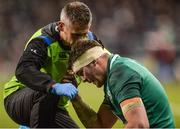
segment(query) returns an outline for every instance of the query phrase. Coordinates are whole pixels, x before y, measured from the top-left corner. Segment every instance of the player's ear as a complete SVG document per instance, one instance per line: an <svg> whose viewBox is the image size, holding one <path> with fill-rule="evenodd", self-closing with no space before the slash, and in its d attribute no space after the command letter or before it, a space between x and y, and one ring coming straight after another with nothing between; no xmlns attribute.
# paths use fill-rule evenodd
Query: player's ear
<svg viewBox="0 0 180 129"><path fill-rule="evenodd" d="M65 24L61 21L59 21L58 24L58 29L59 31L63 31L64 30L64 26Z"/></svg>

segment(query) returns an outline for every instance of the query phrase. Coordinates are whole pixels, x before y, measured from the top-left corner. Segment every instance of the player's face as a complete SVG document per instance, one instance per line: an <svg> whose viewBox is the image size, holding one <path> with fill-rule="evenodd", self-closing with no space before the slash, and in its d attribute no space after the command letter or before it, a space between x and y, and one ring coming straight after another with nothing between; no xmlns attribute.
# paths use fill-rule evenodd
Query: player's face
<svg viewBox="0 0 180 129"><path fill-rule="evenodd" d="M104 72L100 66L95 63L97 62L93 62L88 65L80 69L77 73L77 75L81 76L82 80L85 82L93 83L94 84L99 88L103 86L104 82Z"/></svg>
<svg viewBox="0 0 180 129"><path fill-rule="evenodd" d="M65 20L62 24L61 22L61 26L62 28L60 33L62 33L61 36L61 37L66 43L66 44L70 46L71 44L80 38L84 38L86 37L90 27L89 25L83 26L78 25L80 24L72 24L67 20Z"/></svg>

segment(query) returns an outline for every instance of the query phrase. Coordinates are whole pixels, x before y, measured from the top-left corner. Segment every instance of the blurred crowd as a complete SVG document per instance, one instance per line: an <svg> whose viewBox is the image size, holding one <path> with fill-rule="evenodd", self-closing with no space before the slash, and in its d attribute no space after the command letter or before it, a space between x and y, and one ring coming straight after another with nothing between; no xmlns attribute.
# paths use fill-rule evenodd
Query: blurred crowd
<svg viewBox="0 0 180 129"><path fill-rule="evenodd" d="M114 53L118 53L124 56L132 57L139 60L151 70L161 81L166 82L176 81L180 80L180 32L180 16L178 13L180 10L180 0L103 0L80 0L86 3L90 8L93 14L93 22L91 30L98 36L109 50ZM4 73L10 74L14 71L17 62L23 50L26 43L34 31L51 22L58 21L61 8L68 2L73 0L9 0L0 0L0 72L0 78L4 77Z"/></svg>

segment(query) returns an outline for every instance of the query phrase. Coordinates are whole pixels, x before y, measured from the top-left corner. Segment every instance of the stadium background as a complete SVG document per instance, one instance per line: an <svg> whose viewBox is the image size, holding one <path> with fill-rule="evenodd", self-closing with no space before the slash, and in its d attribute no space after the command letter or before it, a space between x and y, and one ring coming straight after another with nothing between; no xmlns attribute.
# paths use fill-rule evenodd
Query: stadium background
<svg viewBox="0 0 180 129"><path fill-rule="evenodd" d="M149 69L163 84L168 94L175 118L176 127L180 127L180 102L179 98L180 86L180 32L180 17L179 13L180 9L180 0L104 0L106 1L98 0L80 0L86 3L90 8L93 14L93 22L91 30L98 36L109 50L114 53L118 53L122 56L128 56L136 59L149 68ZM34 32L41 27L51 22L57 21L59 18L59 14L62 7L68 2L73 0L30 0L32 1L24 0L0 0L0 128L18 127L7 115L4 110L3 105L2 93L3 85L13 74L18 60L23 50L25 44ZM88 84L82 84L80 87L80 93L89 104L96 110L98 110L98 106L101 102L103 97L102 89L96 89L95 86L84 86ZM74 119L83 127L81 123L80 123L71 106L69 109ZM119 122L113 127L122 127L121 121Z"/></svg>

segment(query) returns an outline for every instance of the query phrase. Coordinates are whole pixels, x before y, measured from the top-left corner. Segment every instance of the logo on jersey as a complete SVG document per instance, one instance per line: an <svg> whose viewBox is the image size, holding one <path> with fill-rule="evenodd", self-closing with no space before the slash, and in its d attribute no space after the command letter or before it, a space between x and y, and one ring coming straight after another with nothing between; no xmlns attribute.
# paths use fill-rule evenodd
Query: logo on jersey
<svg viewBox="0 0 180 129"><path fill-rule="evenodd" d="M66 52L60 52L59 54L59 58L65 60L69 59L69 54Z"/></svg>
<svg viewBox="0 0 180 129"><path fill-rule="evenodd" d="M33 49L30 50L30 51L36 54L37 54L37 50Z"/></svg>

